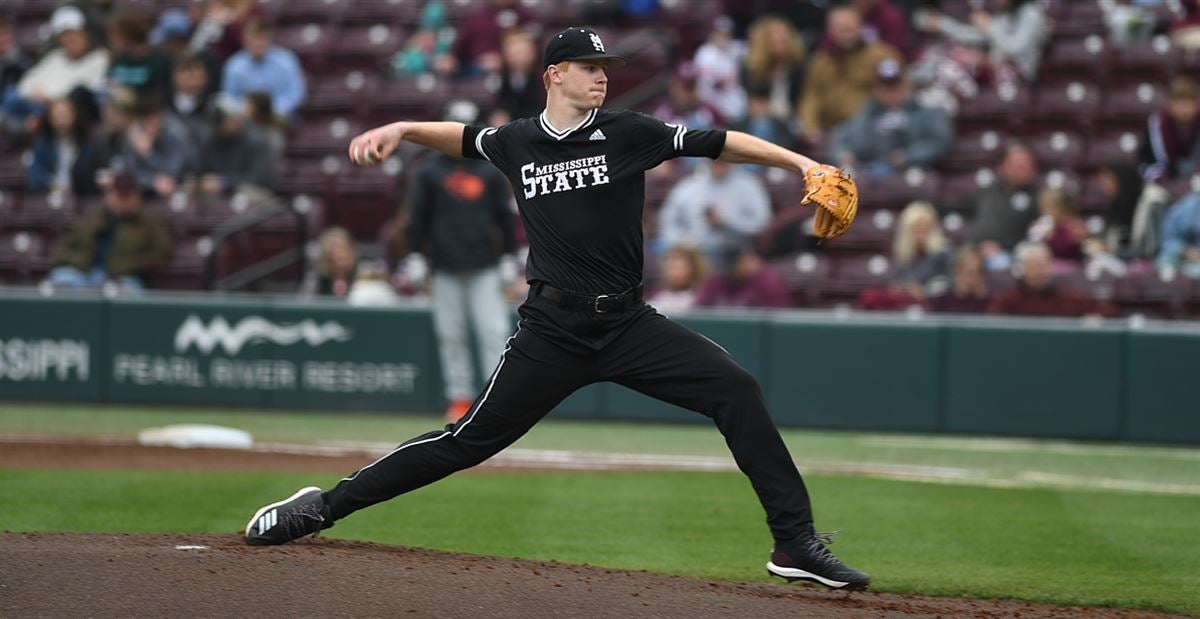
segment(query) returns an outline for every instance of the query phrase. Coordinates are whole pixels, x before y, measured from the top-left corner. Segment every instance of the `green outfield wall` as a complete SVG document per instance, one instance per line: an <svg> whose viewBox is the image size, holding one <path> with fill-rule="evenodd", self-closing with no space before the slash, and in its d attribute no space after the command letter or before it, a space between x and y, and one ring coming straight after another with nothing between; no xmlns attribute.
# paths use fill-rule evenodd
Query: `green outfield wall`
<svg viewBox="0 0 1200 619"><path fill-rule="evenodd" d="M757 378L780 426L883 431L938 432L1200 444L1200 328L1189 324L1134 325L1121 321L1094 327L1075 321L1023 321L946 317L754 312L693 314L677 319L730 351ZM23 296L10 292L0 297L0 400L55 400L430 412L445 406L430 313L426 308L365 309L264 297L217 298L208 296L118 299ZM670 406L611 383L592 385L567 398L552 414L561 418L632 420L707 423L702 416Z"/></svg>

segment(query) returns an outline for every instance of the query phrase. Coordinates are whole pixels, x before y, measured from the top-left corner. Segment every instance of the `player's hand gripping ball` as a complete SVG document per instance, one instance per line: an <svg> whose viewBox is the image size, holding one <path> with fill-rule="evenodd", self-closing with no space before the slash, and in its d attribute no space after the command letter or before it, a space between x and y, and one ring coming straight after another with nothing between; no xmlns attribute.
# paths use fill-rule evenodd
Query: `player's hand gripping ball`
<svg viewBox="0 0 1200 619"><path fill-rule="evenodd" d="M805 174L805 193L802 204L811 204L817 209L813 225L813 234L821 238L831 239L841 235L847 231L856 216L858 207L858 190L850 176L840 169L829 165L818 165L810 168Z"/></svg>

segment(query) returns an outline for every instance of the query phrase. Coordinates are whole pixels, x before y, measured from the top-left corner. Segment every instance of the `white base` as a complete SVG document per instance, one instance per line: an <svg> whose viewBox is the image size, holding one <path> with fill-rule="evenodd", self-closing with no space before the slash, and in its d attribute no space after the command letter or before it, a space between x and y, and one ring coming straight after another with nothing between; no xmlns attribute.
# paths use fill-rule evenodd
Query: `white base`
<svg viewBox="0 0 1200 619"><path fill-rule="evenodd" d="M181 448L251 449L253 443L252 436L247 432L238 429L214 425L194 424L182 424L143 430L138 433L137 440L140 445L149 446L163 446Z"/></svg>

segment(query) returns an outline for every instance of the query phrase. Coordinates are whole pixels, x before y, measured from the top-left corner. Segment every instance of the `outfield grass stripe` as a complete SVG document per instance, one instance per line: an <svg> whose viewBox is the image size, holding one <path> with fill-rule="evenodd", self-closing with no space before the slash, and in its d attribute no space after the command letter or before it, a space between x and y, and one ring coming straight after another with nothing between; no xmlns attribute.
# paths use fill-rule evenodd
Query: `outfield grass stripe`
<svg viewBox="0 0 1200 619"><path fill-rule="evenodd" d="M1088 457L1135 458L1155 457L1188 461L1200 461L1200 449L1176 447L1098 445L1042 440L1003 438L974 438L870 435L861 437L857 441L861 446L875 448L1005 453L1032 453Z"/></svg>

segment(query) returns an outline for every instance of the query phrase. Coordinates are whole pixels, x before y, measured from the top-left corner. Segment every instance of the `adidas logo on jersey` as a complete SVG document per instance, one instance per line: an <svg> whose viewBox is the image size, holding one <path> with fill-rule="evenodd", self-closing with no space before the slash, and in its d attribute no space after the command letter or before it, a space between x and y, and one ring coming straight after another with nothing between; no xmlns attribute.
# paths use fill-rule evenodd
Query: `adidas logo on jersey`
<svg viewBox="0 0 1200 619"><path fill-rule="evenodd" d="M606 136L604 134L600 129L597 129L590 135L589 140L592 141L602 140L600 141L606 140Z"/></svg>

